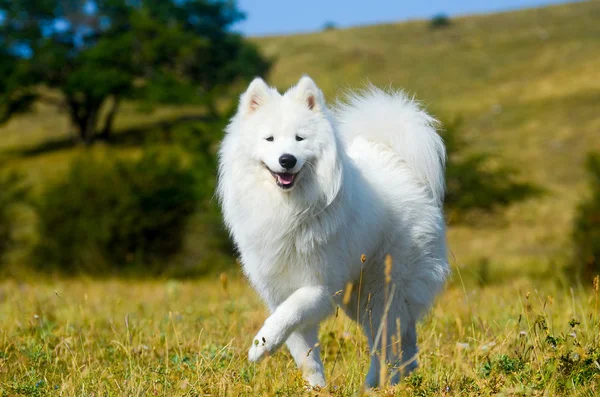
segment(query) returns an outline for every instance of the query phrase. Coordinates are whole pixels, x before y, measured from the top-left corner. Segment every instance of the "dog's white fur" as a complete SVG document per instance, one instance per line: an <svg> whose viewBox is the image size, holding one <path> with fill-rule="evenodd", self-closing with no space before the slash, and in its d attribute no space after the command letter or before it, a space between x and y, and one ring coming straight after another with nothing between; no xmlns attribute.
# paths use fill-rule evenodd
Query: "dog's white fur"
<svg viewBox="0 0 600 397"><path fill-rule="evenodd" d="M435 128L435 120L401 92L386 92L374 87L350 95L333 113L328 110L322 92L310 78L305 76L283 95L256 78L241 97L238 111L227 128L220 151L218 192L225 220L240 253L244 272L272 312L254 338L249 351L249 361L256 361L274 352L285 342L310 385L326 385L318 346L318 325L339 305L363 326L373 353L385 345L389 364L403 367L404 374L416 368L416 322L427 310L442 287L449 271L446 253L445 226L441 205L444 193L445 147ZM285 172L277 160L284 153L295 155L297 163L291 171L296 174L293 189L284 190L275 183L273 172ZM376 386L379 379L379 359L373 355L367 377L367 385ZM385 285L384 264L386 253L393 258L391 285ZM345 305L340 292L350 281L354 286L351 298ZM381 321L387 320L387 341L377 342ZM384 297L386 287L393 292L386 318ZM400 349L392 346L396 334L401 336ZM398 381L401 371L393 371L392 384ZM364 253L367 262L360 263Z"/></svg>

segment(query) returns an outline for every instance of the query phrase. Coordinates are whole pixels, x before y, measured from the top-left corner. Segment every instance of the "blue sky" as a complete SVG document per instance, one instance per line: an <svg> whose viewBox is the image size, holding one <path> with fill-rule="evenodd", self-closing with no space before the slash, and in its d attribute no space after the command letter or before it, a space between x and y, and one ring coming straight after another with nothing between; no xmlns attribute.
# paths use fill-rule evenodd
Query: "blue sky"
<svg viewBox="0 0 600 397"><path fill-rule="evenodd" d="M341 27L428 18L434 15L441 13L451 16L478 13L484 13L567 2L563 0L429 0L305 0L238 0L238 5L247 15L247 19L235 26L235 30L254 36L308 32L321 29L325 22L330 21Z"/></svg>

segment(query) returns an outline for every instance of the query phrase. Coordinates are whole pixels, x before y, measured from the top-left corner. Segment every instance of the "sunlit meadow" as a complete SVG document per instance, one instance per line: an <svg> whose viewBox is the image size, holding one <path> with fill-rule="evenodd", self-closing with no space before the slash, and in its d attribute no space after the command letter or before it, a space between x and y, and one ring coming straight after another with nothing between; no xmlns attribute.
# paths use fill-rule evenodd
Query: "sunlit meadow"
<svg viewBox="0 0 600 397"><path fill-rule="evenodd" d="M542 186L546 193L474 222L451 225L449 234L452 275L446 290L419 326L420 369L397 386L373 391L377 395L600 395L600 322L598 280L572 278L571 224L575 207L587 191L583 161L588 150L600 149L600 2L592 1L533 10L460 18L444 29L431 30L427 21L336 30L307 35L255 39L267 55L277 58L270 82L282 87L294 83L303 72L311 74L332 100L346 86L358 86L368 78L376 84L407 88L441 118L463 118L464 133L474 148L490 151L502 161L518 168L524 178ZM21 262L26 256L18 252L11 259L13 278L0 282L0 395L199 395L357 395L362 389L370 356L362 332L341 311L321 326L320 341L329 386L322 390L308 390L285 347L259 364L247 363L246 351L268 312L235 266L223 275L211 274L199 280L67 279L30 274ZM70 145L66 117L56 115L51 109L39 104L35 114L15 119L0 131L0 158L11 167L25 173L36 189L64 173L69 160L84 150L136 155L138 148L128 144L84 149ZM199 110L165 108L151 116L137 112L133 104L127 104L115 123L120 131L187 114L196 114ZM202 228L186 242L184 256L200 257ZM18 234L21 241L35 240L31 218L25 210Z"/></svg>

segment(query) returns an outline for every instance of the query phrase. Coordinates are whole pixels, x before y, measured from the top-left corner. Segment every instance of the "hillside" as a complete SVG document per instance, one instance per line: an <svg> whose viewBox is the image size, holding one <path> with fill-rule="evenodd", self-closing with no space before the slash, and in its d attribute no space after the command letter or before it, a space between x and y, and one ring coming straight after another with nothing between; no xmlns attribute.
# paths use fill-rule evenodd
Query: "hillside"
<svg viewBox="0 0 600 397"><path fill-rule="evenodd" d="M270 82L280 88L294 84L302 73L307 73L317 81L331 100L348 87L359 86L368 80L378 85L404 89L424 102L435 115L445 120L463 117L462 130L475 147L490 151L521 170L524 177L540 184L548 190L546 196L510 208L503 221L496 220L492 226L468 227L453 227L450 233L452 251L459 263L487 257L495 261L524 263L530 260L554 261L568 254L567 241L574 205L585 191L583 160L588 150L600 148L600 2L584 2L504 13L456 18L448 27L432 29L427 21L371 26L294 36L273 37L256 39L266 54L277 59Z"/></svg>
<svg viewBox="0 0 600 397"><path fill-rule="evenodd" d="M563 259L569 254L568 238L574 206L585 191L584 156L591 148L600 150L600 2L586 2L497 14L457 18L447 27L432 30L427 21L371 26L302 35L254 39L267 55L276 60L269 82L283 89L296 82L303 73L311 74L331 100L344 89L361 85L368 80L376 84L403 88L424 102L435 115L445 120L463 117L462 131L475 148L489 150L503 161L520 169L524 178L539 184L548 191L544 196L512 207L506 213L475 226L460 225L451 227L450 236L452 253L458 263L473 263L487 258L504 268L511 264L519 265L533 261L546 264ZM61 173L66 167L66 160L83 149L60 144L50 150L24 151L51 142L62 142L70 138L65 117L46 105L39 105L35 113L14 119L0 131L0 161L26 172L38 186L45 180ZM150 122L187 113L197 113L198 109L163 109L152 116L136 111L135 105L130 104L116 119L117 129L140 127ZM117 147L97 147L92 150L136 151L130 144Z"/></svg>

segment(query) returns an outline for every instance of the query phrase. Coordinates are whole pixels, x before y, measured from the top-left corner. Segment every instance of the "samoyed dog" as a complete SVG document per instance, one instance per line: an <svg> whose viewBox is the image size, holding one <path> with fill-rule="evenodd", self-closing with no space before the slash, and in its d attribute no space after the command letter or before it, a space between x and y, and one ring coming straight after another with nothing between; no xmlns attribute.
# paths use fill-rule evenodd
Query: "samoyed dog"
<svg viewBox="0 0 600 397"><path fill-rule="evenodd" d="M252 363L272 354L285 343L307 382L313 386L324 386L326 382L318 345L318 325L339 306L362 326L368 339L372 355L366 383L376 387L380 377L380 363L385 362L391 383L397 383L400 377L416 368L417 344L416 323L431 305L449 273L443 212L445 147L435 128L436 122L417 103L400 92L390 92L371 87L352 94L330 111L322 93L313 80L306 76L283 95L260 79L255 79L241 97L238 110L228 126L220 148L218 192L225 221L239 251L245 274L268 306L271 314L251 342L248 357Z"/></svg>

